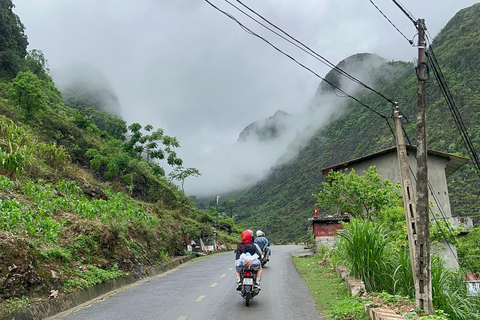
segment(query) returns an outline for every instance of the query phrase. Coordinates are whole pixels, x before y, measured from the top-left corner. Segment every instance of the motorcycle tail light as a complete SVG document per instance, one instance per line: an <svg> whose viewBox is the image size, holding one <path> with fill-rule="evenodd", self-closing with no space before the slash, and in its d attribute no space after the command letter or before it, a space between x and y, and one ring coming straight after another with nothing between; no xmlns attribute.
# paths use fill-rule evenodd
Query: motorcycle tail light
<svg viewBox="0 0 480 320"><path fill-rule="evenodd" d="M251 275L251 274L248 270L246 273L246 277L249 277L250 279Z"/></svg>

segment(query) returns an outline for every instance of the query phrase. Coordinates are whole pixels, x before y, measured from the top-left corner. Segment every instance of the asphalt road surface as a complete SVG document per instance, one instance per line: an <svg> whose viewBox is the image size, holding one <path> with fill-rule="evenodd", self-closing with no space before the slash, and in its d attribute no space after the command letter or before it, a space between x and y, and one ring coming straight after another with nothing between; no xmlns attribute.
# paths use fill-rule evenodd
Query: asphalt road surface
<svg viewBox="0 0 480 320"><path fill-rule="evenodd" d="M235 289L234 260L234 252L229 252L210 256L204 259L189 262L171 271L108 295L84 305L65 312L49 319L77 320L82 319L94 320L99 319L170 319L174 320L213 319L243 320L248 319L268 320L273 319L324 319L315 308L313 299L304 281L297 273L291 261L291 253L302 248L301 246L272 246L272 256L264 268L261 284L262 290L258 296L251 300L250 306L246 307L245 302Z"/></svg>

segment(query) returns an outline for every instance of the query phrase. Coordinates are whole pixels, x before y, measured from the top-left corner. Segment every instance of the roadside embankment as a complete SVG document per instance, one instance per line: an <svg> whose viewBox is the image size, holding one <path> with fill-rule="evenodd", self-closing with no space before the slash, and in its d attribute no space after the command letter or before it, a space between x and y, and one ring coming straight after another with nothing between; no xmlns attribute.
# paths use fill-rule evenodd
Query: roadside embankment
<svg viewBox="0 0 480 320"><path fill-rule="evenodd" d="M25 320L44 319L76 307L101 296L135 283L161 274L177 267L187 262L196 256L190 255L176 258L169 262L157 267L152 267L146 270L147 277L140 280L131 275L124 276L78 291L57 298L53 298L49 301L33 306L29 307L25 310L6 316L2 316L0 320Z"/></svg>

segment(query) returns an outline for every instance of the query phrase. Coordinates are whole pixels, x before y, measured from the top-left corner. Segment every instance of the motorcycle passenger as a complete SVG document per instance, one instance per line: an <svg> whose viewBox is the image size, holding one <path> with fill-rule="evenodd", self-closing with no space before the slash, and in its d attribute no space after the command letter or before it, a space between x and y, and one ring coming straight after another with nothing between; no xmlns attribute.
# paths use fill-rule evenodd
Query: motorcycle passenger
<svg viewBox="0 0 480 320"><path fill-rule="evenodd" d="M258 245L254 236L254 234L252 230L249 229L245 231L247 231L250 232L252 237L252 241L258 250L258 252L260 252L259 258L262 258L263 254L262 248Z"/></svg>
<svg viewBox="0 0 480 320"><path fill-rule="evenodd" d="M255 246L252 240L252 233L248 230L244 230L241 235L242 241L237 245L236 254L235 273L237 285L237 290L241 289L240 275L245 265L245 260L239 259L243 252L245 254L249 253L252 257L255 253L261 258L261 251L259 251L257 246ZM257 271L256 276L256 282L255 287L261 290L260 284L262 273L261 262L257 259L252 259L251 268Z"/></svg>
<svg viewBox="0 0 480 320"><path fill-rule="evenodd" d="M265 250L265 260L268 261L269 261L269 257L271 253L271 251L269 247L270 246L270 242L268 240L265 236L265 235L261 230L257 230L256 234L257 236L257 238L253 242L259 246L261 251Z"/></svg>

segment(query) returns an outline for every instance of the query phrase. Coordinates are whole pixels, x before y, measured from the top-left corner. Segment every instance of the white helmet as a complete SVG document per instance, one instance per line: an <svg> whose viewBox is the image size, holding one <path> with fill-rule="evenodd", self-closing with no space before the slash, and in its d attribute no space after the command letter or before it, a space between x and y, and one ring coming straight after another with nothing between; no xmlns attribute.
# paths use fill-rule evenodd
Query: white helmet
<svg viewBox="0 0 480 320"><path fill-rule="evenodd" d="M256 235L258 237L262 236L263 234L264 233L260 230L257 230Z"/></svg>

